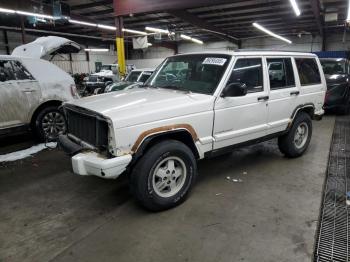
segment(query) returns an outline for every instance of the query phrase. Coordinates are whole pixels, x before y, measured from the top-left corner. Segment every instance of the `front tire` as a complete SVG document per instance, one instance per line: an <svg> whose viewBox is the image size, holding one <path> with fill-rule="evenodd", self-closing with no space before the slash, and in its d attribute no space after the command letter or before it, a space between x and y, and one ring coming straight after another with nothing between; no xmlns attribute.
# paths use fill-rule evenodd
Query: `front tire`
<svg viewBox="0 0 350 262"><path fill-rule="evenodd" d="M159 211L168 209L176 206L184 202L194 183L197 175L197 169L196 160L190 148L178 141L174 140L167 140L158 143L151 147L141 158L136 164L133 169L130 176L130 186L133 194L141 205L147 209L153 211Z"/></svg>
<svg viewBox="0 0 350 262"><path fill-rule="evenodd" d="M280 150L286 157L295 158L300 156L304 154L309 145L311 139L312 133L312 122L310 116L304 112L300 112L296 117L288 133L278 138L278 145Z"/></svg>

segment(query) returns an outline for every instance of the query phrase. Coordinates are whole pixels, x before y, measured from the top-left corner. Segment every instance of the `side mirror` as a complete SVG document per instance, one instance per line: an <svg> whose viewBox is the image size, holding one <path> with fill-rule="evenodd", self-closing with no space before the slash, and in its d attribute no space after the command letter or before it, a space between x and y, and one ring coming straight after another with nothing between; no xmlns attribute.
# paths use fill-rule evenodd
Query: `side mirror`
<svg viewBox="0 0 350 262"><path fill-rule="evenodd" d="M247 88L245 83L229 83L224 89L221 94L221 97L234 97L245 96L247 93Z"/></svg>

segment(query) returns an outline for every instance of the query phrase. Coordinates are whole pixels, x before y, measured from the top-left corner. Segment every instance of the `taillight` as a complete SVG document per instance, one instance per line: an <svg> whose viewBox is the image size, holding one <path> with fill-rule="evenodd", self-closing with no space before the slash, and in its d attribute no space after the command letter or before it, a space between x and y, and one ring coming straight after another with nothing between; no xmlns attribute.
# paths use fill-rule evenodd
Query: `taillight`
<svg viewBox="0 0 350 262"><path fill-rule="evenodd" d="M78 94L76 86L77 85L73 84L70 86L71 94L73 97L73 98L78 99L80 98L79 93Z"/></svg>

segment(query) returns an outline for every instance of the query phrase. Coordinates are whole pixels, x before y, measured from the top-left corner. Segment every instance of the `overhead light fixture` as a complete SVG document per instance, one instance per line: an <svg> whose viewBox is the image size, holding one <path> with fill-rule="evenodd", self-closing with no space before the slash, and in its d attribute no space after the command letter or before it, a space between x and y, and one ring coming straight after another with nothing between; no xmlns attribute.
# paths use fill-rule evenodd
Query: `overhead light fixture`
<svg viewBox="0 0 350 262"><path fill-rule="evenodd" d="M37 17L42 18L50 19L54 19L54 17L50 15L43 14L37 13L28 12L19 10L8 9L4 8L0 8L0 13L17 14L21 15Z"/></svg>
<svg viewBox="0 0 350 262"><path fill-rule="evenodd" d="M42 18L50 19L54 19L54 17L50 15L41 14L28 12L24 11L14 11L18 14L28 16L32 16Z"/></svg>
<svg viewBox="0 0 350 262"><path fill-rule="evenodd" d="M290 44L292 43L292 41L274 33L257 23L253 23L253 26L269 35L273 37L277 38Z"/></svg>
<svg viewBox="0 0 350 262"><path fill-rule="evenodd" d="M87 52L108 52L109 50L110 49L98 48L93 48L89 49L91 48L85 48L87 49L83 49Z"/></svg>
<svg viewBox="0 0 350 262"><path fill-rule="evenodd" d="M167 30L156 28L150 27L146 27L144 28L148 31L152 31L153 32L167 34L174 35L175 33L173 32L169 32L171 31Z"/></svg>
<svg viewBox="0 0 350 262"><path fill-rule="evenodd" d="M14 14L16 11L11 9L1 8L0 7L0 12L3 13L10 13Z"/></svg>
<svg viewBox="0 0 350 262"><path fill-rule="evenodd" d="M296 15L296 16L300 16L301 12L299 8L297 2L296 4L296 0L290 0L290 2L294 11Z"/></svg>
<svg viewBox="0 0 350 262"><path fill-rule="evenodd" d="M76 20L70 19L68 20L70 23L84 25L88 26L97 27L97 24L87 22Z"/></svg>
<svg viewBox="0 0 350 262"><path fill-rule="evenodd" d="M181 38L186 39L184 40L188 40L194 42L198 44L204 44L203 41L199 40L200 39L193 38L189 36L182 34L181 33Z"/></svg>
<svg viewBox="0 0 350 262"><path fill-rule="evenodd" d="M147 43L147 47L148 45L149 47L153 45L151 43Z"/></svg>
<svg viewBox="0 0 350 262"><path fill-rule="evenodd" d="M97 24L97 27L100 28L110 30L114 30L115 32L116 28L115 26L111 26L107 25Z"/></svg>
<svg viewBox="0 0 350 262"><path fill-rule="evenodd" d="M123 32L127 32L141 35L149 35L145 32L140 31L129 29L123 28L122 30Z"/></svg>
<svg viewBox="0 0 350 262"><path fill-rule="evenodd" d="M349 0L348 4L348 8L347 19L346 18L347 22L350 22L350 0Z"/></svg>

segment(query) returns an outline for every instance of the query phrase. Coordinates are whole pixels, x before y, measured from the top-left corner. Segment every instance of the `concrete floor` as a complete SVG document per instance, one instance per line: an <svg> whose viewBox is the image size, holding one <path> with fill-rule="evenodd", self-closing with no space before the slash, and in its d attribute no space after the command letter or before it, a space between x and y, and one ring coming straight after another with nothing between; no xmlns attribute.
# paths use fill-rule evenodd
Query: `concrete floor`
<svg viewBox="0 0 350 262"><path fill-rule="evenodd" d="M126 179L122 178L115 181L108 181L92 177L79 177L70 173L70 159L57 150L46 150L31 158L11 163L0 163L0 261L129 261L202 261L260 261L294 261L302 262L311 260L330 143L334 124L334 117L329 116L320 122L314 122L314 132L310 147L306 154L298 159L286 159L278 151L275 140L236 151L230 155L199 162L200 178L189 199L180 207L161 213L148 213L137 205L129 193ZM239 183L227 180L226 176L243 180ZM3 151L15 146L9 145Z"/></svg>

